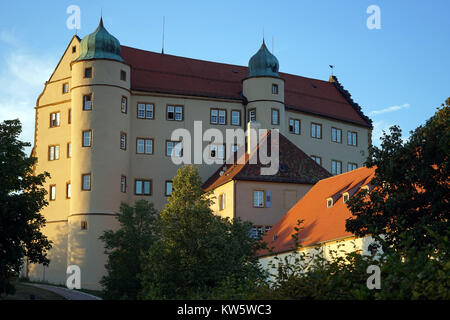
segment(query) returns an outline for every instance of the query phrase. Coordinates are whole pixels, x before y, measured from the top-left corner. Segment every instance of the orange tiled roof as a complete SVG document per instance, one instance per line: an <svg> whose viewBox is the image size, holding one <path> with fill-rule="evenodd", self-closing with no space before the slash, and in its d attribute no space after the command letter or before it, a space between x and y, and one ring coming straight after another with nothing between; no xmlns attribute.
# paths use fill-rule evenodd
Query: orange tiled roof
<svg viewBox="0 0 450 320"><path fill-rule="evenodd" d="M309 246L323 242L330 241L347 237L352 236L351 232L347 232L345 226L346 220L352 216L351 212L343 202L342 193L347 192L351 196L363 186L368 185L373 178L375 173L376 167L369 168L365 167L361 167L352 171L322 180L315 184L307 194L295 204L273 228L264 235L263 240L267 243L269 248L273 248L273 253L277 253L291 250L295 248L295 242L292 236L295 232L295 228L298 220L304 220L302 227L298 235L299 243L303 246ZM329 197L333 199L333 206L328 209L326 201ZM261 256L271 254L266 250L258 252Z"/></svg>
<svg viewBox="0 0 450 320"><path fill-rule="evenodd" d="M131 66L131 89L135 90L144 91L206 97L223 98L243 101L242 90L242 82L248 75L248 67L199 60L152 52L125 46L121 46L123 59ZM285 107L295 110L333 118L371 128L371 120L361 113L360 107L351 100L350 94L341 87L336 78L334 83L280 72L280 77L285 80Z"/></svg>
<svg viewBox="0 0 450 320"><path fill-rule="evenodd" d="M332 176L329 172L319 165L299 148L280 133L279 136L279 169L277 173L273 175L261 175L260 170L263 166L258 159L258 151L261 145L260 142L251 155L246 152L243 154L244 159L233 164L225 165L228 168L221 174L219 173L223 170L224 166L220 167L209 179L205 181L203 188L207 191L211 190L232 180L243 180L273 182L307 184L314 184L320 180ZM267 150L271 150L270 130L267 135L261 138L261 142L267 140ZM256 157L254 162L249 160ZM237 163L243 162L241 165Z"/></svg>

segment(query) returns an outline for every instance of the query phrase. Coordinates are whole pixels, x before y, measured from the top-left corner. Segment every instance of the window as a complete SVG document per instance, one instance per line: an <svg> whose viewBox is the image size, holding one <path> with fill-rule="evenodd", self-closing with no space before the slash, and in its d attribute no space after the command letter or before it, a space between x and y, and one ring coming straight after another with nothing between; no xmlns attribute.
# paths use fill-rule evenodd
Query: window
<svg viewBox="0 0 450 320"><path fill-rule="evenodd" d="M70 142L68 143L67 144L67 158L71 158L72 156L72 151L71 142Z"/></svg>
<svg viewBox="0 0 450 320"><path fill-rule="evenodd" d="M152 184L151 180L136 179L135 182L135 194L138 195L151 195L152 188Z"/></svg>
<svg viewBox="0 0 450 320"><path fill-rule="evenodd" d="M225 145L210 145L210 158L213 159L225 159Z"/></svg>
<svg viewBox="0 0 450 320"><path fill-rule="evenodd" d="M60 112L50 113L50 127L59 127L60 125Z"/></svg>
<svg viewBox="0 0 450 320"><path fill-rule="evenodd" d="M321 157L313 155L311 155L311 158L319 165L321 165Z"/></svg>
<svg viewBox="0 0 450 320"><path fill-rule="evenodd" d="M166 181L165 184L165 196L170 196L172 192L172 181Z"/></svg>
<svg viewBox="0 0 450 320"><path fill-rule="evenodd" d="M278 85L276 84L272 84L272 94L278 94L279 90L278 89Z"/></svg>
<svg viewBox="0 0 450 320"><path fill-rule="evenodd" d="M289 119L289 132L295 134L300 134L300 120L296 119Z"/></svg>
<svg viewBox="0 0 450 320"><path fill-rule="evenodd" d="M87 230L88 226L88 224L86 220L84 220L80 222L80 229L83 230Z"/></svg>
<svg viewBox="0 0 450 320"><path fill-rule="evenodd" d="M88 111L92 110L92 94L87 94L89 95L83 95L83 109L84 111Z"/></svg>
<svg viewBox="0 0 450 320"><path fill-rule="evenodd" d="M331 138L332 142L342 143L342 131L343 130L332 127L331 130Z"/></svg>
<svg viewBox="0 0 450 320"><path fill-rule="evenodd" d="M332 160L331 167L331 173L334 175L341 174L342 172L342 162L337 160Z"/></svg>
<svg viewBox="0 0 450 320"><path fill-rule="evenodd" d="M72 53L76 53L76 46L72 46Z"/></svg>
<svg viewBox="0 0 450 320"><path fill-rule="evenodd" d="M153 139L143 138L137 138L136 149L136 153L139 154L153 154Z"/></svg>
<svg viewBox="0 0 450 320"><path fill-rule="evenodd" d="M68 110L68 124L71 124L71 119L72 113L70 107Z"/></svg>
<svg viewBox="0 0 450 320"><path fill-rule="evenodd" d="M126 150L127 137L126 133L122 132L120 134L120 149L125 150Z"/></svg>
<svg viewBox="0 0 450 320"><path fill-rule="evenodd" d="M241 122L241 112L238 110L232 110L231 113L231 124L239 126Z"/></svg>
<svg viewBox="0 0 450 320"><path fill-rule="evenodd" d="M349 193L345 192L347 193L343 193L343 203L347 203L349 199Z"/></svg>
<svg viewBox="0 0 450 320"><path fill-rule="evenodd" d="M349 172L358 168L358 165L355 163L353 163L349 162L347 166L347 172Z"/></svg>
<svg viewBox="0 0 450 320"><path fill-rule="evenodd" d="M120 73L120 78L122 81L126 81L126 72L123 70L121 70Z"/></svg>
<svg viewBox="0 0 450 320"><path fill-rule="evenodd" d="M50 189L49 196L50 201L54 201L56 198L56 185L50 185Z"/></svg>
<svg viewBox="0 0 450 320"><path fill-rule="evenodd" d="M50 145L48 151L48 159L49 161L58 160L60 156L60 146L58 145Z"/></svg>
<svg viewBox="0 0 450 320"><path fill-rule="evenodd" d="M277 109L272 109L271 112L272 112L271 119L271 124L274 125L279 125L279 110Z"/></svg>
<svg viewBox="0 0 450 320"><path fill-rule="evenodd" d="M154 104L150 103L138 103L137 108L137 117L140 119L154 119Z"/></svg>
<svg viewBox="0 0 450 320"><path fill-rule="evenodd" d="M248 118L251 123L252 122L256 121L256 109L251 109L250 111L249 109Z"/></svg>
<svg viewBox="0 0 450 320"><path fill-rule="evenodd" d="M127 112L127 97L123 96L122 95L121 102L121 112L126 114Z"/></svg>
<svg viewBox="0 0 450 320"><path fill-rule="evenodd" d="M126 180L126 176L122 175L121 178L120 189L122 193L126 193L127 184Z"/></svg>
<svg viewBox="0 0 450 320"><path fill-rule="evenodd" d="M176 121L183 121L183 106L174 106L168 105L167 108L167 120Z"/></svg>
<svg viewBox="0 0 450 320"><path fill-rule="evenodd" d="M62 88L62 93L65 94L69 92L69 83L63 83Z"/></svg>
<svg viewBox="0 0 450 320"><path fill-rule="evenodd" d="M327 208L329 208L333 206L333 199L331 198L329 198L326 200L327 204Z"/></svg>
<svg viewBox="0 0 450 320"><path fill-rule="evenodd" d="M260 191L258 190L253 192L253 207L259 207L263 208L264 206L264 191Z"/></svg>
<svg viewBox="0 0 450 320"><path fill-rule="evenodd" d="M250 232L250 237L254 239L261 239L263 235L271 229L271 226L269 226L253 225Z"/></svg>
<svg viewBox="0 0 450 320"><path fill-rule="evenodd" d="M220 124L225 125L226 123L226 110L222 109L211 109L210 112L210 123L213 124Z"/></svg>
<svg viewBox="0 0 450 320"><path fill-rule="evenodd" d="M166 141L166 156L172 156L172 152L175 157L181 157L182 155L182 142L178 141Z"/></svg>
<svg viewBox="0 0 450 320"><path fill-rule="evenodd" d="M90 191L91 189L91 175L90 173L88 174L82 174L82 191Z"/></svg>
<svg viewBox="0 0 450 320"><path fill-rule="evenodd" d="M322 139L322 125L320 124L315 123L311 123L311 137L319 139Z"/></svg>
<svg viewBox="0 0 450 320"><path fill-rule="evenodd" d="M71 184L72 183L68 182L66 184L66 198L69 199L71 198Z"/></svg>
<svg viewBox="0 0 450 320"><path fill-rule="evenodd" d="M90 66L89 68L85 68L84 73L84 78L92 78L92 69Z"/></svg>
<svg viewBox="0 0 450 320"><path fill-rule="evenodd" d="M92 131L90 130L86 130L82 132L82 147L91 147L92 145Z"/></svg>
<svg viewBox="0 0 450 320"><path fill-rule="evenodd" d="M233 144L231 148L232 153L235 153L238 149L238 145L237 144Z"/></svg>
<svg viewBox="0 0 450 320"><path fill-rule="evenodd" d="M357 146L357 132L348 131L348 136L347 141L348 139L348 145L353 146Z"/></svg>
<svg viewBox="0 0 450 320"><path fill-rule="evenodd" d="M224 210L226 206L226 194L220 194L218 200L218 206L219 211Z"/></svg>

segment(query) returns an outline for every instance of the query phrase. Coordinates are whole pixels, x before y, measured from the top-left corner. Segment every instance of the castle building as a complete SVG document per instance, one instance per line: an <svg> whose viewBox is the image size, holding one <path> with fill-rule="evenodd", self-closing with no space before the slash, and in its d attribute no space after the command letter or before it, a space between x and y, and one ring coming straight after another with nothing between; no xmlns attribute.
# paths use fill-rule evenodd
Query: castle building
<svg viewBox="0 0 450 320"><path fill-rule="evenodd" d="M203 131L214 128L223 132L227 129L245 129L248 122L257 122L265 129L276 128L289 143L299 148L316 163L332 174L339 174L362 166L368 154L372 127L371 122L334 76L325 81L279 72L278 60L267 48L264 42L246 67L198 60L142 50L121 45L118 40L107 31L101 19L98 28L81 40L77 35L72 38L37 100L35 108L35 137L32 155L39 158L35 168L37 173L47 171L52 175L45 185L48 191L49 205L42 210L47 222L44 232L54 243L49 255L51 266L29 265L27 271L29 279L65 284L67 265L80 266L83 287L98 289L106 261L103 244L98 238L105 230L117 228L115 216L121 202L133 203L139 199L147 199L161 210L171 192L171 181L179 165L172 162L171 154L187 151L183 141L170 139L172 132L180 127L194 133L194 121L201 121ZM228 158L223 146L202 140L202 146L212 158ZM200 173L205 182L211 178L222 164L199 164ZM296 198L301 197L307 190L295 194ZM248 203L255 201L249 193Z"/></svg>

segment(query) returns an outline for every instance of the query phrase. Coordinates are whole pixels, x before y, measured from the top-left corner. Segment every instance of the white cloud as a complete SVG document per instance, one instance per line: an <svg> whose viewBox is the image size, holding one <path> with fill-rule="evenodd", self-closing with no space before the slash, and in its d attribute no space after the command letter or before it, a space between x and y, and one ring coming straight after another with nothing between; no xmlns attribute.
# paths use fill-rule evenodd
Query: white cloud
<svg viewBox="0 0 450 320"><path fill-rule="evenodd" d="M378 148L381 144L381 138L383 135L383 131L389 133L389 128L394 125L394 124L386 122L387 121L379 120L381 121L376 121L373 123L372 140L373 145L377 146Z"/></svg>
<svg viewBox="0 0 450 320"><path fill-rule="evenodd" d="M6 120L19 118L22 123L22 133L20 137L21 140L33 143L34 139L34 124L35 106L37 98L42 91L46 80L50 77L57 60L52 57L46 57L28 52L27 48L17 46L19 42L12 34L3 30L0 33L0 40L6 49L1 51L0 58L0 122ZM32 149L27 148L27 154Z"/></svg>
<svg viewBox="0 0 450 320"><path fill-rule="evenodd" d="M406 103L402 105L396 105L388 107L383 109L371 111L369 114L370 115L376 115L388 113L411 107L409 103Z"/></svg>

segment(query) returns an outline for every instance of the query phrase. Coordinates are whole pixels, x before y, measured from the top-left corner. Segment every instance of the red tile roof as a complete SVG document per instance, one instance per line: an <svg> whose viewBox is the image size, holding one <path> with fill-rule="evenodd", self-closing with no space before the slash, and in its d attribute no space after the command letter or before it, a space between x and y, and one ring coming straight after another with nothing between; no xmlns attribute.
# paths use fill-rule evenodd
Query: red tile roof
<svg viewBox="0 0 450 320"><path fill-rule="evenodd" d="M262 240L266 242L269 248L273 248L273 253L278 253L293 250L295 247L295 242L291 235L296 233L295 228L298 220L304 220L302 227L298 235L299 243L303 246L309 246L323 242L336 240L352 236L352 234L346 230L345 226L346 220L352 216L351 212L343 202L342 197L342 193L347 192L351 196L363 186L368 185L373 178L375 173L376 167L368 168L364 166L358 169L322 180L312 187L309 192L292 207L278 223L274 225L272 229L265 234ZM327 209L326 198L333 198L333 206ZM258 253L262 256L270 254L267 250L263 250Z"/></svg>
<svg viewBox="0 0 450 320"><path fill-rule="evenodd" d="M207 191L211 190L232 180L241 180L288 183L309 184L314 184L320 180L332 176L329 172L319 165L300 149L280 133L279 136L279 171L273 175L261 175L260 171L263 166L258 159L258 151L262 143L267 140L267 150L271 150L271 146L270 131L267 135L261 138L260 143L250 155L246 152L242 155L244 161L238 161L234 164L225 165L227 168L221 176L220 172L223 170L224 166L221 167L204 183L203 188ZM254 158L256 161L249 161Z"/></svg>
<svg viewBox="0 0 450 320"><path fill-rule="evenodd" d="M242 101L242 80L248 76L248 67L199 60L152 52L129 47L122 46L122 57L131 67L131 86L133 90L163 93L230 99ZM284 73L280 73L280 77L285 80L285 103L287 108L341 120L369 127L371 126L370 120L361 113L358 106L342 93L340 89L336 87L337 83L303 77Z"/></svg>

